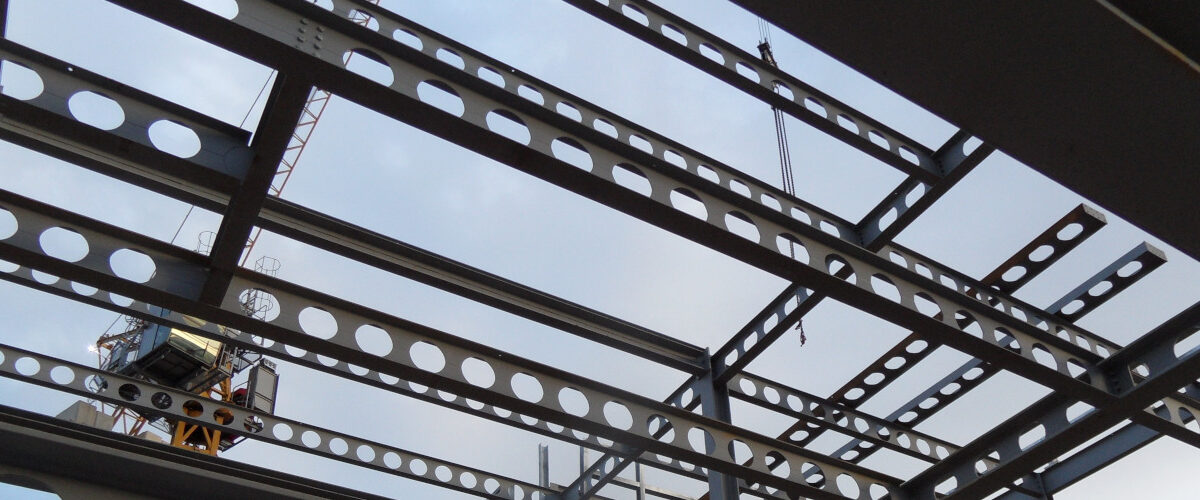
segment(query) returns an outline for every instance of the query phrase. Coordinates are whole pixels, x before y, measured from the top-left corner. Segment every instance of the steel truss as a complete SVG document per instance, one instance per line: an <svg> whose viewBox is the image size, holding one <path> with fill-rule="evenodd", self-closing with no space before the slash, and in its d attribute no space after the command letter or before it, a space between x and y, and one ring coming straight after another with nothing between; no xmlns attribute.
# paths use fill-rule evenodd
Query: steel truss
<svg viewBox="0 0 1200 500"><path fill-rule="evenodd" d="M255 350L338 377L603 452L570 486L530 483L285 418L254 411L0 344L0 376L247 436L263 442L487 498L590 498L607 485L627 482L616 475L634 462L708 482L712 498L729 499L744 493L766 498L891 498L980 497L1008 488L1007 498L1046 497L1163 434L1199 447L1198 351L1177 352L1176 345L1200 329L1200 306L1193 306L1124 348L1074 323L1164 263L1165 254L1146 244L1138 246L1044 309L1011 295L1104 226L1104 216L1081 204L980 280L972 278L892 241L995 149L962 130L934 151L656 5L642 0L571 0L567 2L904 173L909 177L857 223L843 218L365 0L334 0L331 12L299 0L239 0L232 20L179 1L108 0L122 7L279 71L253 141L247 132L8 40L0 40L0 59L37 72L45 91L28 101L0 95L0 138L223 215L212 253L206 256L3 190L0 208L12 214L18 230L0 241L0 258L18 267L1 280ZM312 88L316 87L793 282L711 356L707 350L273 196L270 185ZM245 240L255 230L266 230L684 372L689 378L670 397L659 402L292 283L238 268ZM827 297L911 330L910 335L826 399L747 372L745 367ZM958 444L912 428L1003 369L1050 388L1055 392L970 443ZM858 408L930 354L935 345L950 346L973 358L885 418ZM114 130L100 130L74 120L66 101L81 90L103 94L121 106L127 120ZM731 397L797 419L776 439L729 423ZM200 138L200 153L183 159L157 149L146 131L161 119L187 127ZM75 231L88 243L88 255L72 263L47 255L38 239L56 226ZM930 464L907 482L858 464L881 448ZM148 256L157 272L141 281L110 268L109 257L124 250ZM329 312L339 327L322 339L304 331L297 317L309 307ZM239 298L250 291L271 295L278 313L263 319L244 316ZM392 81L376 82L343 67L349 53L388 67ZM386 330L390 349L372 354L355 339L355 331L366 324ZM830 456L805 447L827 430L843 435L848 443ZM1133 423L1039 473L1039 468L1087 440L1127 420ZM494 132L496 119L525 128L529 139L516 139ZM492 380L472 379L463 370L468 361L487 368ZM436 351L440 363L429 364L411 355L415 345ZM587 154L585 164L569 163L558 148L567 146ZM446 109L427 95L433 88L461 105ZM540 390L532 395L514 389L515 379L526 378ZM583 399L584 410L562 404L564 393ZM1045 436L1031 445L1020 440L1034 428ZM89 376L106 381L99 393L87 389ZM735 459L734 447L748 448L749 461ZM1082 227L1073 237L1058 236L1070 224Z"/></svg>

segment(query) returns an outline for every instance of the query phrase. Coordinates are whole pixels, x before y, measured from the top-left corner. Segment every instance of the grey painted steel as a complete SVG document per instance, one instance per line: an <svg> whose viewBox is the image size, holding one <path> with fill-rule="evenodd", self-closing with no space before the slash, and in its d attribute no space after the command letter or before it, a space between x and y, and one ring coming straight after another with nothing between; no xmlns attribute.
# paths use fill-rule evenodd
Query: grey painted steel
<svg viewBox="0 0 1200 500"><path fill-rule="evenodd" d="M455 68L454 63L447 63L439 51L446 50L463 58L461 72L453 71L445 76L469 89L505 90L500 95L508 99L519 98L521 104L537 104L537 112L528 119L519 112L510 112L508 118L517 117L519 122L529 127L534 142L554 140L536 130L538 115L556 118L544 121L551 127L563 130L552 134L573 139L567 143L583 145L585 152L598 153L597 149L609 149L615 156L631 156L626 160L615 160L611 165L626 165L635 175L644 175L644 166L664 167L668 170L685 171L694 175L707 175L706 179L776 211L804 213L813 226L829 226L840 237L857 241L852 224L831 213L795 197L769 183L751 176L687 146L672 140L572 94L394 13L363 0L335 0L333 12L347 17L351 8L374 17L380 24L379 31L391 47L409 49L405 44L394 40L391 35L399 30L417 38L421 46L420 53L426 57L411 62L427 69ZM503 86L484 79L482 74L489 70L502 75ZM396 61L386 61L397 76L403 75L408 68ZM354 35L347 46L370 40ZM520 94L521 88L533 90L536 96ZM482 92L481 97L491 101L490 92ZM512 107L497 103L494 110ZM595 146L588 143L592 138L600 139ZM639 139L647 144L639 147L635 144ZM612 128L606 132L601 124L606 124Z"/></svg>
<svg viewBox="0 0 1200 500"><path fill-rule="evenodd" d="M607 450L613 445L603 443L594 435L576 433L571 429L542 420L535 419L489 404L463 398L448 399L443 392L343 361L276 342L243 332L234 337L229 337L233 331L206 324L201 329L193 319L175 312L164 318L157 313L158 309L142 301L128 299L116 294L94 292L87 286L61 279L49 284L42 283L25 267L9 273L0 273L0 278L34 289L141 319L166 325L268 355L378 389L410 397L571 443L596 449ZM684 467L679 460L664 461L657 455L646 455L652 458L638 460L646 465L695 478L695 467ZM133 248L164 246L166 244L131 234L124 235L137 243ZM685 406L676 400L675 405Z"/></svg>
<svg viewBox="0 0 1200 500"><path fill-rule="evenodd" d="M881 247L892 239L952 186L991 153L991 149L981 146L969 152L963 149L964 144L970 137L968 133L960 132L950 139L935 155L952 172L927 191L924 185L910 179L915 186L905 187L894 192L875 211L881 217L893 209L899 212L899 217L893 222L889 223L869 214L859 226L861 232L864 227L876 229L866 247L873 250ZM739 373L745 366L785 333L805 314L820 302L822 296L811 296L807 289L792 284L718 350L714 358L713 380L724 382ZM592 465L590 469L607 468L607 473L600 476L595 483L600 485L615 478L639 454L626 451L616 456L605 454ZM695 387L704 381L694 379L685 382L665 401L689 409L700 403L698 397L693 397ZM739 486L740 491L758 496L767 493L762 488L749 488L743 481ZM586 476L582 475L571 484L578 485ZM724 360L733 357L733 361L727 365ZM615 458L615 464L606 462ZM913 196L919 197L914 203Z"/></svg>
<svg viewBox="0 0 1200 500"><path fill-rule="evenodd" d="M247 271L238 271L219 308L195 302L202 280L203 273L196 261L204 260L201 255L147 239L101 223L9 194L0 198L0 204L18 220L17 233L0 242L0 258L97 288L111 290L200 320L244 331L253 331L259 336L444 391L460 398L495 404L522 414L597 435L772 486L817 497L840 495L841 488L836 481L798 482L800 468L818 467L830 478L848 477L864 492L873 486L895 486L896 479L856 466L846 466L812 452L602 384L286 282ZM44 255L36 238L48 228L65 226L77 231L89 245L90 252L77 263L69 263ZM106 261L109 255L129 246L153 259L157 271L144 287L115 275ZM773 476L761 460L751 466L742 466L732 459L731 448L734 440L747 445L755 457L776 456L797 466L789 477ZM252 288L273 296L280 312L276 318L261 320L244 316L239 296ZM368 325L382 327L394 346L384 358L366 353L355 339L355 329ZM311 307L328 312L337 324L346 326L323 339L304 331L298 314ZM486 386L470 382L463 371L462 364L473 358L492 370L496 380ZM719 443L714 451L694 450L682 429L705 431ZM413 358L413 347L436 350L442 366L420 363ZM632 417L628 425L607 420L603 407L610 404L623 409ZM655 440L653 422L679 430L671 439ZM572 395L582 396L587 404L584 410L570 409L561 398ZM523 377L540 389L535 396L517 393ZM292 351L293 356L308 355Z"/></svg>
<svg viewBox="0 0 1200 500"><path fill-rule="evenodd" d="M914 430L909 425L883 419L832 402L818 396L747 373L741 373L733 378L728 385L731 395L739 399L826 429L831 429L867 442L931 463L936 462L958 450L958 446L922 432ZM847 459L839 454L834 455L840 458Z"/></svg>
<svg viewBox="0 0 1200 500"><path fill-rule="evenodd" d="M7 95L0 96L0 104L5 112L1 124L6 140L89 167L139 186L165 193L173 191L150 187L186 185L196 200L225 203L245 174L252 152L246 144L251 133L91 72L84 68L49 56L7 39L0 39L0 59L33 71L44 89L32 98L20 99ZM67 102L72 96L89 92L114 100L122 111L123 122L113 130L103 130L78 122L68 109ZM149 127L160 122L173 122L197 134L201 149L193 156L183 158L160 151L147 134ZM125 169L137 175L122 175ZM59 150L73 155L58 155Z"/></svg>
<svg viewBox="0 0 1200 500"><path fill-rule="evenodd" d="M1081 204L1017 251L1007 260L980 281L1007 293L1012 293L1030 281L1108 223L1102 213ZM1079 225L1079 232L1077 237L1065 239L1057 235L1073 224ZM1049 248L1048 255L1041 255L1043 247ZM1047 309L1058 311L1053 306Z"/></svg>
<svg viewBox="0 0 1200 500"><path fill-rule="evenodd" d="M988 287L1013 282L1012 291L1016 290L1046 267L1030 265L1029 253L1043 245L1052 247L1051 254L1036 263L1060 258L1080 244L1105 224L1102 216L1082 205L1067 214L985 277L981 284ZM912 333L836 391L830 398L832 405L854 408L865 402L934 351L917 333ZM998 372L996 367L973 358L938 381L887 416L884 422L899 422L910 428L922 422ZM1115 273L1132 260L1146 259L1159 265L1143 265L1127 276L1130 283L1142 278L1162 263L1143 245L1136 248L1079 287L1086 292L1098 282L1115 277ZM855 438L835 451L832 456L856 463L861 462L876 451L879 439L873 435L863 440L861 435L846 433ZM810 421L802 418L779 436L804 446L815 440L827 427L813 426ZM929 458L941 459L956 448L927 445L925 449ZM1001 277L1016 266L1027 266L1020 280L1004 281ZM1074 222L1082 226L1075 236L1066 239L1058 238L1059 232ZM1058 302L1064 304L1076 295L1072 292ZM1048 312L1057 315L1061 309L1053 305Z"/></svg>
<svg viewBox="0 0 1200 500"><path fill-rule="evenodd" d="M708 369L699 361L704 355L704 349L530 288L455 261L282 200L272 198L265 201L266 205L255 224L299 241L340 254L355 257L367 263L398 274L691 373ZM142 155L121 136L81 124L69 117L50 122L37 118L38 108L29 108L10 97L0 95L0 106L9 105L1 123L30 137L55 138L30 144L12 135L4 138L126 181L223 214L238 185L233 178L217 187L187 172L200 170L189 162L155 149L144 136L146 149ZM85 77L91 73L2 39L0 45L7 50L4 57L35 69L43 79L65 79L63 87L78 92L91 89L112 97L125 109L138 109L140 114L187 123L218 123L206 117L98 77L91 85L82 84L76 74ZM238 129L230 129L221 144L247 140ZM77 126L89 132L68 138L56 135ZM113 171L113 165L130 171ZM175 118L186 113L187 119ZM37 98L31 104L43 102Z"/></svg>
<svg viewBox="0 0 1200 500"><path fill-rule="evenodd" d="M89 157L100 155L113 156L117 151L134 160L129 162L105 162L110 167L129 171L168 184L176 184L184 180L227 195L234 182L240 182L248 170L252 154L246 143L250 135L242 130L71 64L45 55L8 40L0 40L0 59L35 71L44 89L36 96L24 101L8 96L0 96L5 116L0 125L9 134L16 134L36 141L59 142L76 145L82 140L91 140L92 147L80 148L80 154ZM106 131L77 122L68 105L69 99L82 92L91 92L116 102L123 112L123 121L113 129ZM150 138L149 129L163 122L173 123L194 132L201 147L194 155L184 158L168 155L153 155L160 158L159 163L141 162L160 150ZM44 127L33 130L14 122L10 115L30 116L29 120ZM36 110L43 110L57 116L49 116ZM111 136L102 141L97 136ZM206 193L209 198L220 195Z"/></svg>
<svg viewBox="0 0 1200 500"><path fill-rule="evenodd" d="M1148 243L1142 243L1134 248L1087 280L1050 306L1048 310L1053 311L1059 316L1070 321L1074 321L1098 307L1121 291L1130 286L1146 273L1159 267L1166 262L1166 254Z"/></svg>
<svg viewBox="0 0 1200 500"><path fill-rule="evenodd" d="M0 376L135 409L144 414L156 415L190 423L334 460L483 497L503 499L522 498L526 491L552 495L554 491L524 482L342 433L200 396L193 393L159 385L5 345L0 344ZM95 376L104 381L103 388L95 393L87 380Z"/></svg>
<svg viewBox="0 0 1200 500"><path fill-rule="evenodd" d="M239 15L231 22L202 11L194 12L184 6L113 1L195 35L205 36L217 26L240 35L214 39L216 43L245 56L307 74L319 86L578 193L790 279L823 287L832 297L923 333L977 357L1003 358L1029 379L1084 398L1101 396L1096 387L1078 383L1068 374L1067 363L1078 361L1086 368L1097 360L1095 337L1075 326L1036 316L987 291L973 290L970 296L961 294L966 287L943 274L936 277L956 287L948 293L918 272L928 265L906 270L869 254L856 245L834 237L758 203L747 204L743 196L682 169L628 159L649 156L487 82L412 49L315 7L295 3L288 6L327 28L319 51L313 56L304 55L308 48L293 48L295 36L257 23L256 18L288 18L290 11L265 0L243 0ZM942 309L956 309L977 317L987 332L1002 331L1017 338L1019 351L1002 349L990 333L982 339L963 334L957 326L922 315L914 301L919 294ZM387 88L339 68L340 54L368 46L393 70L399 79ZM547 144L559 127L580 135L572 141L600 157L590 172L555 159ZM534 138L529 147L487 132L484 116L488 109L509 109L528 126ZM416 84L432 79L461 97L467 110L461 119L448 113L437 113L417 97ZM633 162L651 184L651 195L645 198L611 180L613 165ZM707 214L703 222L683 212L661 211L672 206L671 193L681 189L698 197ZM777 242L797 241L807 250L798 263L782 254ZM758 235L749 239L730 233L728 221L750 222ZM1048 370L1034 359L1034 350L1048 352L1055 360L1055 368ZM832 275L844 265L858 273L851 284ZM879 294L889 292L898 287L899 303ZM411 58L427 61L419 66L408 63ZM435 52L434 44L424 43L424 51ZM906 259L910 266L918 266L916 259Z"/></svg>
<svg viewBox="0 0 1200 500"><path fill-rule="evenodd" d="M740 5L942 117L974 132L981 139L1195 258L1200 258L1200 221L1192 207L1193 186L1200 185L1200 170L1193 168L1200 151L1200 55L1186 54L1151 30L1168 26L1169 36L1195 48L1194 26L1200 23L1200 8L1193 2L1063 2L1041 9L1034 20L1022 4L1010 3L979 3L948 0L923 2L919 5L859 3L852 5L815 1L733 0ZM1134 5L1132 17L1114 5ZM1138 61L1137 71L1129 71L1129 61Z"/></svg>
<svg viewBox="0 0 1200 500"><path fill-rule="evenodd" d="M715 378L712 370L693 385L700 403L702 414L724 422L732 422L729 393L726 387ZM713 500L736 500L740 497L737 478L732 475L710 470L708 474L709 497ZM795 464L777 453L762 455L751 452L749 458L745 463L752 464L757 456L758 462L773 470L777 470L773 466L783 463ZM706 434L702 439L704 448L710 453L723 443ZM738 461L742 461L734 455L736 442L727 444L731 456ZM821 479L828 483L832 483L835 476L829 474ZM862 492L861 498L866 496L866 487L859 485L856 489ZM854 492L842 490L841 495L854 498ZM683 428L677 428L676 432L683 433ZM780 476L791 476L786 473L781 473ZM807 465L802 466L814 469Z"/></svg>
<svg viewBox="0 0 1200 500"><path fill-rule="evenodd" d="M701 361L706 355L704 350L696 346L495 275L281 199L268 199L256 225L265 229L313 246L355 259L370 265L580 336L689 373L703 372L708 366Z"/></svg>
<svg viewBox="0 0 1200 500"><path fill-rule="evenodd" d="M905 483L905 494L912 498L934 498L934 489L950 483L953 497L975 498L989 494L1028 472L1126 419L1145 425L1161 428L1163 423L1182 430L1200 414L1200 410L1168 396L1200 377L1200 349L1176 355L1176 344L1200 332L1200 304L1196 304L1159 326L1103 362L1101 368L1108 374L1109 382L1119 393L1116 401L1094 407L1080 415L1071 408L1080 403L1055 392L978 438L944 461L931 467ZM1189 429L1187 436L1175 432L1171 435L1195 446L1200 446L1200 433ZM977 460L988 455L998 458L999 464L993 467L976 466ZM1143 365L1146 375L1134 378L1133 372ZM1033 442L1025 442L1030 433L1034 435Z"/></svg>
<svg viewBox="0 0 1200 500"><path fill-rule="evenodd" d="M603 3L592 0L565 0L570 4L662 50L796 118L910 175L929 183L936 182L945 172L933 158L932 151L913 140L771 65L646 0L611 0ZM667 36L668 31L685 39L687 43L681 43ZM787 93L782 95L775 90L781 86Z"/></svg>
<svg viewBox="0 0 1200 500"><path fill-rule="evenodd" d="M5 59L23 58L53 82L54 89L28 102L1 98L0 136L140 186L225 213L222 263L241 247L237 235L254 224L391 272L459 290L462 295L572 331L700 376L668 398L673 408L276 279L213 264L205 257L5 192L0 201L18 220L18 234L0 241L0 256L21 265L0 278L97 306L155 320L151 303L171 308L169 317L156 321L249 347L332 374L596 449L617 451L649 465L710 482L713 494L734 497L739 491L768 498L797 494L831 497L846 493L833 479L844 470L860 499L875 495L896 480L728 425L726 383L754 385L742 397L931 461L945 457L903 488L922 497L952 468L966 496L1008 486L1056 449L1081 441L1124 418L1200 447L1200 433L1193 428L1200 403L1172 389L1195 382L1200 366L1196 352L1179 357L1171 353L1181 322L1194 321L1197 307L1124 350L1070 323L1073 318L1034 307L888 241L992 149L985 145L967 155L968 133L960 132L936 153L925 152L914 175L854 226L766 184L361 0L337 0L333 15L297 0L242 0L232 23L180 2L113 1L292 76L290 106L270 101L262 135L283 137L301 90L316 85L484 155L796 282L734 338L712 372L689 347L631 329L477 271L297 206L263 200L259 188L273 148L256 144L261 163L249 172L244 140L222 157L194 162L167 157L141 129L164 117L179 116L192 131L207 127L235 139L245 132L216 124L166 103L103 79L11 44L0 45ZM960 448L822 400L789 409L787 396L810 396L739 371L822 297L827 295L911 329L928 342L951 345L998 369L1008 369L1059 391L977 441ZM95 89L140 112L111 134L76 122L63 103L74 91ZM79 232L92 247L77 264L54 259L40 248L36 237L49 226ZM1069 294L1088 311L1132 282L1113 279L1116 263ZM115 276L107 257L128 250L145 254L158 269L144 284ZM260 322L242 315L238 291L261 289L285 304L281 315ZM392 68L396 82L382 87L343 68L341 56L351 51ZM393 348L381 356L366 353L354 337L355 325L383 325ZM297 314L307 306L329 311L343 330L305 333ZM813 124L850 143L871 147L870 119L854 116L867 126L846 135L832 115ZM1038 422L1047 427L1050 438L1014 456L1009 450L1017 435ZM530 130L529 142L500 137L487 126L492 116L513 120ZM463 112L441 113L420 89L446 91L462 100ZM490 369L498 382L471 383L460 366L472 358ZM554 142L585 151L592 165L576 169L558 156ZM609 457L582 477L604 480L631 461ZM383 34L343 20L353 7L373 13ZM685 61L703 59L699 45L707 34L684 25L696 46L676 50ZM1066 426L1065 407L1079 399L1099 409ZM608 421L600 407L615 404L629 412L633 426ZM747 440L755 459L743 467L730 450L735 439ZM892 136L871 153L895 162L901 147ZM536 397L519 394L514 381L527 374L540 391ZM392 39L399 29L415 35L422 48L414 51ZM693 447L683 435L700 427L710 434L706 446ZM743 79L726 51L726 66L716 65L710 73ZM567 390L583 394L584 410L561 402ZM1032 476L1028 487L1054 492L1048 476ZM418 344L439 354L433 366L412 351ZM975 459L988 471L977 479L961 472ZM535 87L540 103L521 99L518 87ZM689 198L702 214L693 219L681 203ZM788 463L784 479L769 474L778 463ZM505 82L498 87L482 79L489 70ZM1106 292L1089 293L1103 280L1114 285ZM1132 444L1104 447L1109 457ZM709 419L686 412L699 404ZM1162 263L1146 259L1142 275ZM649 144L644 152L631 139L636 136ZM1136 410L1154 404L1157 415ZM601 122L618 131L606 137Z"/></svg>
<svg viewBox="0 0 1200 500"><path fill-rule="evenodd" d="M1000 371L997 367L973 358L957 368L902 405L885 417L887 421L901 422L909 426L916 426L947 406ZM1128 281L1126 286L1146 276L1161 264L1160 256L1144 242L1122 257L1099 274L1087 280L1077 290L1088 291L1100 281L1115 279L1117 272L1131 261L1144 261L1148 263L1122 279ZM865 459L875 451L860 440L854 440L834 451L834 456L857 463ZM916 361L905 356L906 363L880 381L880 385L892 382L904 371L914 366ZM1072 290L1050 308L1050 313L1058 315L1060 311L1058 304L1068 303L1077 293ZM812 432L810 436L797 444L805 445L817 436L817 432ZM864 403L871 393L852 400L856 404ZM1011 259L1001 267L1014 265ZM892 361L884 355L879 361ZM1113 294L1106 294L1104 299L1111 298ZM834 401L847 401L844 397ZM834 394L843 394L841 390Z"/></svg>
<svg viewBox="0 0 1200 500"><path fill-rule="evenodd" d="M1060 364L1061 366L1061 363Z"/></svg>
<svg viewBox="0 0 1200 500"><path fill-rule="evenodd" d="M985 287L1002 287L1009 283L1014 283L1007 292L1015 291L1048 266L1032 267L1025 257L1033 250L1043 245L1052 246L1053 254L1039 262L1060 258L1091 236L1104 224L1103 219L1082 216L1093 212L1081 206L1069 213L995 269L978 283ZM923 359L933 352L928 343L920 339L920 334L914 332L888 351L833 393L830 399L839 404L855 407L862 404L897 379ZM1081 232L1066 240L1059 239L1057 235L1065 227L1076 221L1083 221ZM1017 266L1027 266L1019 283L1002 281L1002 277ZM816 438L814 433L798 442L803 445ZM1046 313L1055 314L1059 309L1052 308ZM1138 277L1145 275L1149 270L1139 271ZM868 379L877 378L876 374L883 377L868 383ZM799 427L794 427L787 432L797 431Z"/></svg>
<svg viewBox="0 0 1200 500"><path fill-rule="evenodd" d="M143 439L108 432L7 406L0 405L0 444L6 451L0 455L0 463L7 466L105 487L134 496L149 498L197 498L330 499L378 499L382 497L246 464L237 464L150 442Z"/></svg>
<svg viewBox="0 0 1200 500"><path fill-rule="evenodd" d="M1130 454L1160 437L1158 433L1138 424L1128 424L1100 441L1065 459L1048 467L1039 475L1047 491L1054 493L1066 488L1090 474ZM1009 491L996 498L1006 500L1014 500L1028 497L1016 492Z"/></svg>
<svg viewBox="0 0 1200 500"><path fill-rule="evenodd" d="M287 152L297 124L301 119L311 90L311 84L285 73L278 73L250 146L254 155L244 179L229 201L209 253L209 275L201 294L200 301L213 304L225 295L234 271L246 249L256 216L267 196L279 165Z"/></svg>
<svg viewBox="0 0 1200 500"><path fill-rule="evenodd" d="M863 219L857 227L864 241L864 248L871 251L879 251L888 247L896 236L963 177L989 155L992 149L982 145L965 155L962 147L971 136L961 132L950 139L935 155L935 159L953 169L950 174L930 188L910 178L891 194ZM821 301L824 296L794 284L786 289L713 355L718 362L717 380L727 380L745 367ZM940 273L945 267L922 258ZM911 254L912 250L900 249L903 254Z"/></svg>
<svg viewBox="0 0 1200 500"><path fill-rule="evenodd" d="M1129 424L1065 459L1050 465L1039 475L1046 490L1052 494L1070 486L1157 439L1163 435L1137 424ZM1195 382L1184 387L1185 394L1191 397L1200 392ZM1007 493L998 497L1007 500L1018 498ZM1164 405L1154 411L1161 415L1166 410Z"/></svg>
<svg viewBox="0 0 1200 500"><path fill-rule="evenodd" d="M933 158L947 174L932 184L927 184L914 177L910 177L877 204L856 226L861 236L864 247L872 249L878 241L891 241L955 185L994 151L993 147L985 144L971 145L972 136L964 131L959 131L950 138L933 154Z"/></svg>

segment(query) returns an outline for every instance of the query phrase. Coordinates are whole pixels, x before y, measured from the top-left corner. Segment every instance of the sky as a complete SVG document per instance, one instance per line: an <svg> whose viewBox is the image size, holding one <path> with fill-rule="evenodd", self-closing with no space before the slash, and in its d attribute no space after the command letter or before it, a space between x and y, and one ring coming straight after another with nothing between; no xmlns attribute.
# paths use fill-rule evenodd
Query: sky
<svg viewBox="0 0 1200 500"><path fill-rule="evenodd" d="M714 351L788 284L774 276L334 96L282 198ZM772 115L768 106L566 4L557 1L383 0L382 6L774 185L780 184ZM251 131L263 104L255 98L271 70L98 0L11 0L7 38ZM280 278L660 400L685 380L682 373L266 232L252 254L281 260ZM359 386L282 361L278 414L535 483L537 443L550 443L551 481L568 484L578 472L579 447L435 406ZM979 279L1084 199L998 152L987 159L898 238L898 242ZM1144 240L1166 251L1169 262L1080 321L1079 325L1118 343L1128 342L1200 299L1198 263L1106 211L1109 224L1015 295L1044 307ZM199 233L218 229L220 215L196 208L181 226L188 205L15 146L0 142L0 187L166 241L194 250ZM804 320L808 343L788 334L749 366L747 371L825 397L909 333L905 329L828 299ZM798 197L855 222L904 179L901 173L788 117ZM958 129L789 35L775 29L774 53L782 69L935 150ZM0 342L91 365L97 360L86 348L117 319L115 314L2 282L0 286ZM1185 473L1200 464L1196 449L1162 438L1055 498L1191 497L1200 480ZM1050 391L1010 373L1002 373L917 427L961 446ZM462 494L249 441L222 456L398 498L459 498ZM758 35L755 17L724 1L661 0L660 5L754 54ZM884 416L969 358L944 346L861 409ZM76 398L0 379L0 403L55 415ZM773 437L792 422L784 417L734 400L733 423ZM864 464L903 479L917 473L924 464L885 450ZM705 484L647 469L649 483L693 496L702 495ZM0 70L5 93L19 96L23 84L7 67ZM814 442L813 448L827 453L843 444L831 437ZM104 118L103 109L82 106L79 112ZM627 498L628 492L608 487L605 496ZM214 8L224 2L193 1Z"/></svg>

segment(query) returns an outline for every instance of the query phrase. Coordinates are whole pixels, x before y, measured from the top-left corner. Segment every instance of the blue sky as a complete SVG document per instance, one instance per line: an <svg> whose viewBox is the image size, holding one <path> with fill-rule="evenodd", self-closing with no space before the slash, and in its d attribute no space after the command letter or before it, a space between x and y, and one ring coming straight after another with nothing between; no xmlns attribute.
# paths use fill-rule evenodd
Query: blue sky
<svg viewBox="0 0 1200 500"><path fill-rule="evenodd" d="M774 276L335 97L287 188L284 198L660 332L715 349L787 285ZM559 1L382 1L385 7L761 179L779 184L773 120L767 106ZM21 43L230 123L253 131L260 109L251 105L270 70L97 0L12 0L8 36ZM647 396L661 399L683 381L681 373L268 233L254 250L283 262L279 277ZM552 481L567 483L578 469L578 447L409 399L368 390L283 362L279 414L535 483L537 444L550 441ZM1083 200L1003 154L992 155L900 237L898 241L978 279ZM1169 263L1079 322L1085 328L1123 344L1200 299L1200 265L1109 213L1109 225L1016 295L1044 307L1145 239L1167 251ZM189 206L6 143L0 143L0 187L169 241ZM825 396L908 333L901 328L828 299L805 319L808 345L789 335L748 367L750 372ZM897 171L788 118L798 197L855 221L903 179ZM784 70L935 149L957 129L784 33L774 30L775 56ZM115 318L110 313L0 282L1 342L89 364L96 358L85 349ZM1154 489L1165 498L1184 498L1196 479L1179 475L1200 464L1196 451L1164 438L1064 492L1057 498L1139 497ZM1048 391L1011 374L1004 373L917 428L962 445ZM249 441L224 456L395 497L456 498L458 494ZM750 52L757 43L756 18L726 2L665 0L659 4ZM968 358L942 347L929 359L863 408L882 416ZM71 397L2 380L0 402L52 414L71 404ZM735 401L734 423L774 436L791 421ZM216 230L220 216L196 209L175 243L193 249L199 232ZM865 463L899 477L910 477L921 464L885 451ZM704 485L651 470L646 475L655 484L698 497ZM820 451L831 451L842 443L827 439L813 444Z"/></svg>

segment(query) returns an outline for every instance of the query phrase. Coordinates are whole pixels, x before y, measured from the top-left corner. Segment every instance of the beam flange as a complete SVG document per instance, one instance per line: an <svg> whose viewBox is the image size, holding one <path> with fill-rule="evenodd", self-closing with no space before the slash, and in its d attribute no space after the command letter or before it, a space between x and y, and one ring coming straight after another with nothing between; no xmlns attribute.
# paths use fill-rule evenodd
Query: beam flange
<svg viewBox="0 0 1200 500"><path fill-rule="evenodd" d="M206 497L210 498L315 499L380 499L384 497L283 473L277 470L220 460L137 438L100 430L0 404L0 443L6 451L0 455L0 462L18 469L32 470L91 483L97 483L122 491L154 498L166 496L175 498Z"/></svg>
<svg viewBox="0 0 1200 500"><path fill-rule="evenodd" d="M946 173L928 148L830 96L693 24L646 0L614 0L602 3L590 0L565 0L570 4L721 80L891 166L926 183L934 183ZM669 37L668 33L686 38L686 43L681 43ZM787 95L777 91L777 86L783 88Z"/></svg>
<svg viewBox="0 0 1200 500"><path fill-rule="evenodd" d="M0 195L0 206L10 209L19 224L17 234L0 242L0 259L79 283L117 293L213 324L249 332L311 352L292 353L298 356L318 354L438 389L462 398L503 406L515 412L621 442L788 491L829 498L840 495L841 487L835 481L813 482L797 481L805 463L820 468L830 477L847 476L862 489L895 486L897 480L857 466L847 466L816 453L577 376L337 298L253 272L238 270L220 306L209 306L165 289L199 266L187 263L203 257L141 236L140 245L114 235L122 230L8 193ZM80 234L93 250L77 264L46 256L35 238L48 228L67 225ZM157 257L155 275L145 286L117 275L107 264L108 254L131 247ZM278 307L278 316L259 319L245 316L239 296L248 289L272 295ZM377 324L390 339L393 347L384 357L367 353L356 341L355 328ZM310 307L327 312L342 329L321 333L306 328L299 315ZM496 383L483 384L469 380L461 366L470 358L480 361L493 371ZM716 449L695 450L683 429L698 429L715 439ZM747 467L732 459L734 441L746 444L759 461ZM774 476L764 464L768 457L797 464L789 477ZM605 406L621 406L630 417L627 425L608 419ZM587 404L582 409L562 403L561 394L581 396ZM652 434L661 426L680 430L669 439L659 441ZM437 360L412 354L416 350L433 349ZM527 383L533 392L524 392Z"/></svg>

